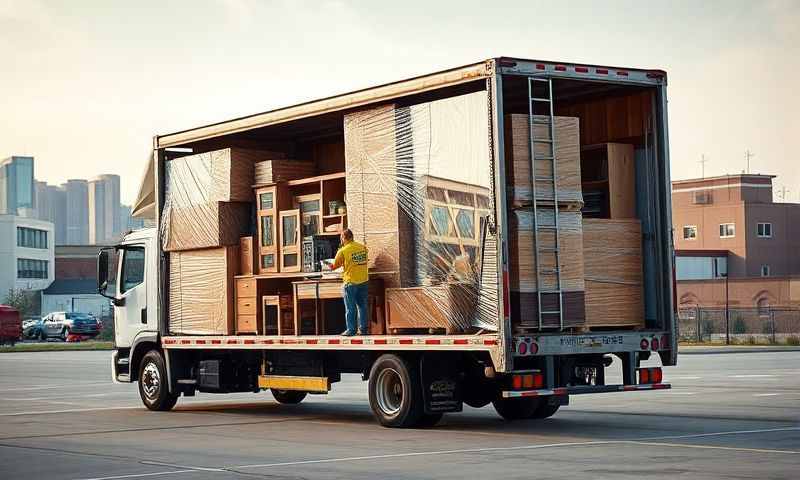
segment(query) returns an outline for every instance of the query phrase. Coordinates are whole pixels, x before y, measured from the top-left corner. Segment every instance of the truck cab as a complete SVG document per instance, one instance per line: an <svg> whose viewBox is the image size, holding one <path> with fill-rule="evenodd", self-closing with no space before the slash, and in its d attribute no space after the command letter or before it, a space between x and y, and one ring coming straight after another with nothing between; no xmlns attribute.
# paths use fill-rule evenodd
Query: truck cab
<svg viewBox="0 0 800 480"><path fill-rule="evenodd" d="M98 292L110 299L114 306L115 346L113 368L114 381L130 381L136 378L136 369L144 353L158 345L158 261L157 232L155 228L146 228L128 233L117 246L103 248L100 252L98 262Z"/></svg>

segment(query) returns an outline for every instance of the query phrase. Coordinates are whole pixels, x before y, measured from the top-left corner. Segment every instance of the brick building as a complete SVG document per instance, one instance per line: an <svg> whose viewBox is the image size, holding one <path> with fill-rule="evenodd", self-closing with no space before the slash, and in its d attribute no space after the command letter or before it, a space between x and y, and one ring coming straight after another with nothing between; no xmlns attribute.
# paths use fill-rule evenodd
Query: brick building
<svg viewBox="0 0 800 480"><path fill-rule="evenodd" d="M708 178L676 181L672 183L673 224L675 231L676 265L679 304L707 306L727 304L744 308L756 308L768 305L800 305L800 204L773 202L772 175L740 174Z"/></svg>

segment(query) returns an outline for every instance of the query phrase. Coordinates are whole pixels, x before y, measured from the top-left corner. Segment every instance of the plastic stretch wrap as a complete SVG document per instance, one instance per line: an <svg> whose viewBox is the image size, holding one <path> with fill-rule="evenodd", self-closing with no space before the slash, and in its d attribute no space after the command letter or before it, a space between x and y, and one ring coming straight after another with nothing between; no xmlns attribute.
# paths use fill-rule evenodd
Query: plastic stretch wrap
<svg viewBox="0 0 800 480"><path fill-rule="evenodd" d="M505 116L506 161L509 202L514 207L530 206L532 202L531 191L529 115L514 114ZM559 203L582 203L580 160L580 138L579 119L571 117L555 117L556 184ZM553 163L548 160L536 161L536 185L537 201L553 201L552 169ZM534 124L534 139L539 140L550 140L550 126L542 124ZM534 142L537 158L551 155L550 143ZM542 116L534 116L535 121L546 121L548 117Z"/></svg>
<svg viewBox="0 0 800 480"><path fill-rule="evenodd" d="M584 292L585 288L584 275L582 216L580 211L559 209L558 242L562 298L559 306L558 293L549 293L558 290L559 277L552 273L543 273L541 277L543 311L563 311L564 326L576 326L583 325L585 317ZM539 295L538 288L533 213L531 209L513 210L509 217L510 237L509 243L510 257L509 267L512 317L518 319L520 326L538 326ZM556 246L556 230L545 228L555 224L554 208L538 207L536 219L540 228L538 238L540 251L541 271L552 272L556 267L556 257L553 252ZM543 326L552 327L560 326L559 315L543 315Z"/></svg>
<svg viewBox="0 0 800 480"><path fill-rule="evenodd" d="M238 244L240 236L248 232L250 208L249 203L253 201L254 162L279 155L271 152L230 148L168 160L165 164L165 201L161 225L161 235L162 247L167 251L196 249Z"/></svg>
<svg viewBox="0 0 800 480"><path fill-rule="evenodd" d="M235 295L233 284L238 255L238 247L223 247L210 249L176 252L170 253L168 330L175 334L216 335L229 335L233 333Z"/></svg>
<svg viewBox="0 0 800 480"><path fill-rule="evenodd" d="M497 329L497 276L484 275L483 266L496 260L496 254L483 252L484 243L496 246L495 239L484 237L486 220L493 211L491 184L487 96L484 91L405 107L386 105L348 114L344 118L348 223L356 238L369 247L370 276L382 278L387 288L387 328L444 329L450 332L466 331L473 327ZM496 272L496 265L488 265L489 270Z"/></svg>
<svg viewBox="0 0 800 480"><path fill-rule="evenodd" d="M585 265L587 324L591 326L643 326L644 315L642 283L641 224L638 219L583 219L584 238L583 242Z"/></svg>

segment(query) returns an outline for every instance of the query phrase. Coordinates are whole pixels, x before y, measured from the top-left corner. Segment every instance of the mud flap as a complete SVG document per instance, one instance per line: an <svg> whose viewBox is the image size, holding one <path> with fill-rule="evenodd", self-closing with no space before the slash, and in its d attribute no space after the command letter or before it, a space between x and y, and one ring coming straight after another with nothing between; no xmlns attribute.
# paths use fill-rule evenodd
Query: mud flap
<svg viewBox="0 0 800 480"><path fill-rule="evenodd" d="M431 414L449 412L461 412L463 408L462 395L461 374L456 366L455 357L452 355L434 354L423 355L420 360L420 380L421 378L425 414Z"/></svg>

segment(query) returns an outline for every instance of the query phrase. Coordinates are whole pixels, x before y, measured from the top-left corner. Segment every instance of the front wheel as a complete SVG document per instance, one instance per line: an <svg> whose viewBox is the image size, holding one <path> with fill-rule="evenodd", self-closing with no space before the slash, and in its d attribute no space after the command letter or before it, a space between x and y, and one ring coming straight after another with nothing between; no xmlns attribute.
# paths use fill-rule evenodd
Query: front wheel
<svg viewBox="0 0 800 480"><path fill-rule="evenodd" d="M178 397L178 393L170 393L167 381L167 374L164 360L160 352L156 350L150 350L143 358L140 364L138 384L140 396L145 406L149 409L155 411L167 411L173 408L177 401Z"/></svg>
<svg viewBox="0 0 800 480"><path fill-rule="evenodd" d="M298 404L307 396L307 392L301 391L285 390L271 389L271 392L276 401L282 404Z"/></svg>
<svg viewBox="0 0 800 480"><path fill-rule="evenodd" d="M424 417L424 406L420 378L417 368L399 356L392 354L385 354L378 358L371 368L368 387L370 406L375 416L381 425L389 427L410 427L417 426Z"/></svg>

